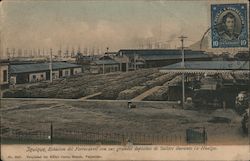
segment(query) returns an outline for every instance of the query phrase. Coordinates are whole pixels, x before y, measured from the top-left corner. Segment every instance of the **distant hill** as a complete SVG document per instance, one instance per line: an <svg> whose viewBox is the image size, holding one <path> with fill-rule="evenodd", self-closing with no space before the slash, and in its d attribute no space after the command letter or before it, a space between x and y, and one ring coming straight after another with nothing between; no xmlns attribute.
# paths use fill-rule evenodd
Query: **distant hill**
<svg viewBox="0 0 250 161"><path fill-rule="evenodd" d="M208 39L208 37L207 36L203 39L202 48L202 49L200 47L200 42L202 41L198 41L189 46L189 49L194 50L201 50L207 51L209 47L208 42L209 44Z"/></svg>

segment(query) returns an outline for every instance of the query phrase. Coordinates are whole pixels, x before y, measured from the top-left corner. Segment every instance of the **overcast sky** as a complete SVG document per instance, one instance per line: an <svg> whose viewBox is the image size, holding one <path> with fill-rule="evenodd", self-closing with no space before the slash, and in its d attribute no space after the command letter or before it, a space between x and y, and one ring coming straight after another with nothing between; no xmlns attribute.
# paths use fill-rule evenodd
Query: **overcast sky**
<svg viewBox="0 0 250 161"><path fill-rule="evenodd" d="M136 48L143 40L160 41L162 42L171 40L171 47L179 46L180 44L178 37L183 34L189 37L185 43L190 44L200 40L210 23L209 18L209 6L207 1L151 1L147 0L135 1L122 1L116 0L104 1L81 1L77 0L73 1L47 1L45 0L41 1L37 0L29 1L24 0L20 1L7 0L2 3L2 13L3 28L2 33L3 39L3 48L20 48L24 49L43 48L53 48L57 49L61 46L63 50L68 46L70 50L72 47L76 48L80 45L81 48L99 48L103 51L108 46L112 52L124 48Z"/></svg>

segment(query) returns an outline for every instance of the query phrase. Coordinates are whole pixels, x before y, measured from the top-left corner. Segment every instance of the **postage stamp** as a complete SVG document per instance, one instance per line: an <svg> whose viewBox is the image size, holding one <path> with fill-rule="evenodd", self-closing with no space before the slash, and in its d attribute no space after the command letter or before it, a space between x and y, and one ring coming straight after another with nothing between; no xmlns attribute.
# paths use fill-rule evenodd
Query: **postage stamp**
<svg viewBox="0 0 250 161"><path fill-rule="evenodd" d="M212 48L231 48L244 47L248 47L248 25L247 8L247 4L246 4L240 3L242 4L212 4L211 7L211 20Z"/></svg>

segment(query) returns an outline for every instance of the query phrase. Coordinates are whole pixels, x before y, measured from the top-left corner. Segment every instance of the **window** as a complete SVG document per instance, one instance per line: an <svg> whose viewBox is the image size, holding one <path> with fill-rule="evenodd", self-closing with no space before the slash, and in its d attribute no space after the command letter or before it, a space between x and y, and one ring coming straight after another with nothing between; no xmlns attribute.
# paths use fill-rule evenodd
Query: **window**
<svg viewBox="0 0 250 161"><path fill-rule="evenodd" d="M33 75L32 78L35 79L36 79L36 75Z"/></svg>
<svg viewBox="0 0 250 161"><path fill-rule="evenodd" d="M52 73L52 78L55 79L56 79L56 74L54 73Z"/></svg>
<svg viewBox="0 0 250 161"><path fill-rule="evenodd" d="M69 73L66 69L65 74L66 77L67 75L68 77Z"/></svg>
<svg viewBox="0 0 250 161"><path fill-rule="evenodd" d="M75 70L75 74L77 74L77 70Z"/></svg>
<svg viewBox="0 0 250 161"><path fill-rule="evenodd" d="M3 70L3 82L6 82L7 80L8 75L7 74L7 70Z"/></svg>
<svg viewBox="0 0 250 161"><path fill-rule="evenodd" d="M44 80L44 75L42 73L40 76L40 80Z"/></svg>

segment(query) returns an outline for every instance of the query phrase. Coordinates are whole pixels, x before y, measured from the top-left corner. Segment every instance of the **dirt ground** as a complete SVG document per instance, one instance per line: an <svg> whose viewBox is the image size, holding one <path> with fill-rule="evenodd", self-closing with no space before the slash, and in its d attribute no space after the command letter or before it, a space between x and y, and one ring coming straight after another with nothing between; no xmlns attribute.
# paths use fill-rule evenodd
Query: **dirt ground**
<svg viewBox="0 0 250 161"><path fill-rule="evenodd" d="M174 135L185 137L185 132L188 127L205 127L208 135L208 144L249 144L249 137L242 134L240 120L242 119L231 109L225 110L221 109L206 111L185 110L177 108L173 108L169 105L149 106L140 107L129 109L122 106L118 107L111 101L98 103L97 105L94 104L90 105L85 103L85 101L25 101L17 100L1 100L1 127L3 136L8 134L10 130L31 132L38 131L48 131L50 126L47 122L53 121L54 129L63 129L72 130L81 129L87 131L96 131L120 133L136 133L151 134ZM212 120L217 117L227 118L230 122L217 122Z"/></svg>

